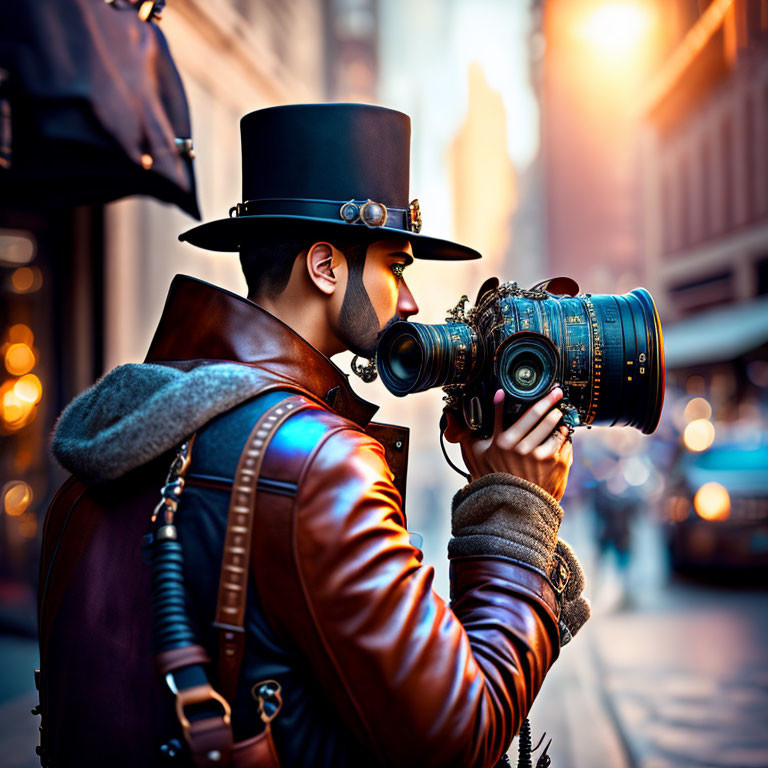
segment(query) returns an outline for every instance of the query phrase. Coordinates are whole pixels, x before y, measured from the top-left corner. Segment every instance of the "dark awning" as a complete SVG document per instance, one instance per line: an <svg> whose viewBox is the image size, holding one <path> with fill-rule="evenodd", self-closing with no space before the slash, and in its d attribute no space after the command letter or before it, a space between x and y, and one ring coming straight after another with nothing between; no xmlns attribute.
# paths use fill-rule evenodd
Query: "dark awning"
<svg viewBox="0 0 768 768"><path fill-rule="evenodd" d="M175 204L199 219L192 160L189 113L183 86L164 37L156 22L142 22L133 3L93 0L38 0L4 3L0 33L0 201L6 204L33 205L99 203L133 194L150 195Z"/></svg>

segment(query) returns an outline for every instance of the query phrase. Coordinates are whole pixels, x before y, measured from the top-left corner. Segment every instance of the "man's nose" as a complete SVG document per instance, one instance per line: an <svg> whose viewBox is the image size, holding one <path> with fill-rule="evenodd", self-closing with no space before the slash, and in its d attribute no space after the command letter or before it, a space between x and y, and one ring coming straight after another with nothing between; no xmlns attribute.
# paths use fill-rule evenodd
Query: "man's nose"
<svg viewBox="0 0 768 768"><path fill-rule="evenodd" d="M410 290L405 282L401 282L400 288L398 296L397 311L400 318L404 320L418 312L419 308Z"/></svg>

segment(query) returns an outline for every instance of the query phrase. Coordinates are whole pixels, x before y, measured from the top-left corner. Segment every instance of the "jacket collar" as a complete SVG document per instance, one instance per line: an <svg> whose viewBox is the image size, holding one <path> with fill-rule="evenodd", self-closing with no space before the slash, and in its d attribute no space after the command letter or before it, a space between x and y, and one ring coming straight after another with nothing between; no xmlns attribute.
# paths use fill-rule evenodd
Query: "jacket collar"
<svg viewBox="0 0 768 768"><path fill-rule="evenodd" d="M349 385L348 378L337 366L283 322L250 300L190 276L176 275L172 282L163 312L145 361L149 363L164 363L186 368L212 361L225 361L241 363L260 369L265 376L265 389L282 386L301 389L324 401L336 412L365 428L379 407L358 397Z"/></svg>

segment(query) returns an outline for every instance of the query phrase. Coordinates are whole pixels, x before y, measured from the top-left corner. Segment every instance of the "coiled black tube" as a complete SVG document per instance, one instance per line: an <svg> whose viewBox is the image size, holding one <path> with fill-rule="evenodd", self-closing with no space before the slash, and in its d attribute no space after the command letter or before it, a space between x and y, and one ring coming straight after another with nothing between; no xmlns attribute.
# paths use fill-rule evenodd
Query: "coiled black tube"
<svg viewBox="0 0 768 768"><path fill-rule="evenodd" d="M519 743L518 747L519 751L518 768L532 768L532 753L531 730L529 719L524 719L519 732Z"/></svg>
<svg viewBox="0 0 768 768"><path fill-rule="evenodd" d="M186 602L183 575L183 554L181 544L176 538L176 530L174 526L164 525L155 534L152 563L152 601L154 618L153 627L153 645L155 654L197 643L195 636L186 613Z"/></svg>

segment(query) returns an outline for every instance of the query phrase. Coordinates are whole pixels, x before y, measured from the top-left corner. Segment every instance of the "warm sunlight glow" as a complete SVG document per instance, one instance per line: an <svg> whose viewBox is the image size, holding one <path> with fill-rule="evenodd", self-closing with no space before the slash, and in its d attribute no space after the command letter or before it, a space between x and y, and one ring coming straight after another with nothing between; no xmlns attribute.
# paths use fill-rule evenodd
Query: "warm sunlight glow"
<svg viewBox="0 0 768 768"><path fill-rule="evenodd" d="M579 26L578 31L580 37L598 52L615 57L632 55L643 42L648 34L652 24L651 12L646 6L638 2L605 2L592 9Z"/></svg>

